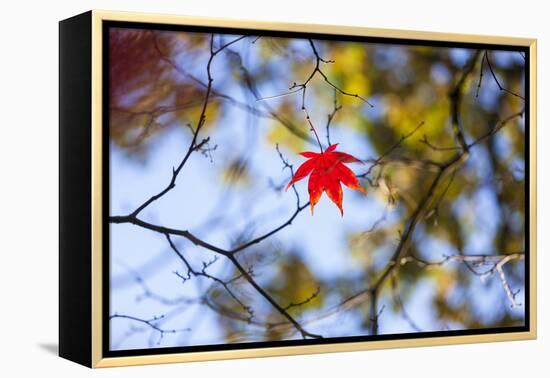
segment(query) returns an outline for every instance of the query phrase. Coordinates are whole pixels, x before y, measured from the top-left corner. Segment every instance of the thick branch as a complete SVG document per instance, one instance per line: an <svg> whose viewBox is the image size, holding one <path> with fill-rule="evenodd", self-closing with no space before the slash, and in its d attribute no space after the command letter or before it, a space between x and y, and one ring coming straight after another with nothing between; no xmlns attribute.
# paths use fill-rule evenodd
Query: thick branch
<svg viewBox="0 0 550 378"><path fill-rule="evenodd" d="M390 259L390 262L386 268L374 283L373 288L379 288L384 282L395 267L400 259L404 256L408 249L414 231L416 226L424 217L427 211L429 203L439 184L452 168L453 168L465 161L466 153L457 155L446 162L432 181L428 190L421 199L413 212L405 229L401 237L397 247L394 253Z"/></svg>
<svg viewBox="0 0 550 378"><path fill-rule="evenodd" d="M450 105L450 110L452 126L455 136L459 145L464 151L468 151L468 147L461 122L460 111L462 100L464 87L466 80L475 68L478 59L480 55L479 49L473 56L462 73L454 87L449 93Z"/></svg>
<svg viewBox="0 0 550 378"><path fill-rule="evenodd" d="M288 221L274 230L255 239L230 251L219 248L201 240L196 237L188 231L184 230L178 230L151 224L132 216L120 217L111 217L110 220L113 223L129 223L137 225L143 228L164 234L171 243L169 235L174 235L183 236L195 244L227 257L242 275L258 293L262 296L298 330L303 338L311 337L312 338L320 338L320 335L312 334L307 331L280 305L262 288L242 266L235 257L235 253L261 241L277 232L292 223L292 221L298 214L301 211L309 205L309 202L301 207L299 207Z"/></svg>

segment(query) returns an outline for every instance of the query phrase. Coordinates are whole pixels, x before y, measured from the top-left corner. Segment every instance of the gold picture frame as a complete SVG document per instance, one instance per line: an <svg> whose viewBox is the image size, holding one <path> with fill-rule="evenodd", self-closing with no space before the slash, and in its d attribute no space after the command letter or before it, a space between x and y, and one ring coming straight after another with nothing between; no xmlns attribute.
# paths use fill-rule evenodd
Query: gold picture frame
<svg viewBox="0 0 550 378"><path fill-rule="evenodd" d="M71 192L66 188L64 193L65 203L61 203L60 270L60 355L90 367L107 367L274 356L426 346L535 339L536 331L536 149L537 39L385 29L329 25L283 23L153 14L117 12L95 10L60 23L60 65L61 179L62 192L69 179L74 183L75 176L67 177L77 170L64 162L73 150L63 147L73 142L74 136L67 134L68 122L90 120L89 129L81 124L83 143L89 143L90 168L81 173L89 178L82 182L83 188L90 184L88 192ZM529 99L526 115L529 122L529 223L528 278L528 331L399 339L272 347L113 357L105 357L103 351L105 334L103 321L105 244L103 239L104 197L105 196L103 150L104 91L102 77L105 67L103 57L105 46L103 24L110 21L150 24L199 26L204 27L293 32L396 39L517 46L527 48L529 53L528 67ZM81 216L90 216L88 223L76 224L70 220L71 210L65 208L78 200L79 196L88 196L90 200L84 203L88 212ZM82 77L87 71L68 73L70 63L78 64L89 61L89 77ZM89 93L89 105L71 89L72 80L80 80L82 93ZM86 239L69 240L68 233L87 234ZM81 249L90 249L80 257L68 256L80 251L77 247L81 241ZM88 49L90 53L75 59L81 48ZM85 114L69 113L76 106L80 106ZM78 311L90 312L80 320ZM75 272L90 270L78 277ZM82 41L75 37L82 32ZM74 299L79 291L82 298Z"/></svg>

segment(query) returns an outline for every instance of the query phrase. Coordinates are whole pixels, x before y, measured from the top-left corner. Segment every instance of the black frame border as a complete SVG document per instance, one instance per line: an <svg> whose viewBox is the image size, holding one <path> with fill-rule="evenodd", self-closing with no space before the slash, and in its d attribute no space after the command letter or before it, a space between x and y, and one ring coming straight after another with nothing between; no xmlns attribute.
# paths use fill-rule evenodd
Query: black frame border
<svg viewBox="0 0 550 378"><path fill-rule="evenodd" d="M531 247L530 243L531 227L531 178L530 165L531 115L530 99L531 72L530 67L532 58L528 46L508 45L489 43L454 42L386 37L377 37L301 32L276 31L270 30L188 25L179 25L125 21L104 21L102 23L102 106L103 110L102 115L103 130L102 139L103 154L102 159L103 178L102 199L103 256L102 293L102 354L102 358L218 351L313 345L326 345L344 343L375 341L421 339L439 337L498 334L506 333L527 332L531 330L531 300L530 280L531 268L530 259ZM109 109L109 28L121 28L184 32L191 32L259 36L257 35L288 38L306 38L352 42L425 46L452 48L465 48L523 52L525 56L525 111L524 115L525 125L525 286L525 301L523 305L525 309L524 325L511 327L407 333L366 336L351 336L309 340L288 340L187 346L121 350L110 350L110 324L109 320L110 300L110 225L109 221L110 207L109 113L104 109Z"/></svg>

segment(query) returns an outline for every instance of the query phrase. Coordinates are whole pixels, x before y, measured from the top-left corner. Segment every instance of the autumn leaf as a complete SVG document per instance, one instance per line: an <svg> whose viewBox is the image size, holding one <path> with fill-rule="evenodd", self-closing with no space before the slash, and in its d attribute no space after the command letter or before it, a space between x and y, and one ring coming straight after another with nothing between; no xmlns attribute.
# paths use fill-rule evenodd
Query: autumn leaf
<svg viewBox="0 0 550 378"><path fill-rule="evenodd" d="M344 163L362 162L350 154L335 150L338 144L332 144L325 151L320 153L310 152L302 152L299 154L309 159L299 167L286 188L287 189L295 183L310 175L308 185L311 213L313 214L315 205L317 204L323 192L327 192L328 197L337 205L343 217L343 209L342 205L343 197L343 193L341 183L352 189L355 189L365 193L364 189L360 184L355 175Z"/></svg>

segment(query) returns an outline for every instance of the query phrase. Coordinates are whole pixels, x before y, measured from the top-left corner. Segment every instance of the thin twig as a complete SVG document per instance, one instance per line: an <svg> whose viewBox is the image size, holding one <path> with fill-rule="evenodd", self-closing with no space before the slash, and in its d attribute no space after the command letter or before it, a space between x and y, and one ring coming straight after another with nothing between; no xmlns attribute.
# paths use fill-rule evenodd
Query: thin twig
<svg viewBox="0 0 550 378"><path fill-rule="evenodd" d="M294 176L294 172L293 165L289 163L287 159L283 156L282 152L281 152L278 144L276 144L276 150L279 156L279 157L283 163L283 170L285 169L289 169L290 173L290 180ZM292 186L291 186L296 198L296 207L297 209L301 207L300 202L300 198L299 193L296 188L294 183Z"/></svg>
<svg viewBox="0 0 550 378"><path fill-rule="evenodd" d="M371 103L365 98L356 93L352 93L345 91L333 83L323 71L321 68L321 64L327 64L334 63L334 61L325 59L321 57L316 48L312 39L308 39L310 46L315 57L315 66L313 70L308 77L303 83L299 84L295 82L293 84L289 89L290 90L297 88L301 88L304 92L309 82L314 78L317 73L322 77L327 84L328 84L335 90L343 95L351 97L360 99L361 100L372 108L373 104Z"/></svg>
<svg viewBox="0 0 550 378"><path fill-rule="evenodd" d="M403 317L411 327L417 332L422 332L422 330L410 316L406 310L403 300L402 300L399 288L396 271L394 271L390 277L390 279L392 290L392 295L395 303L399 308Z"/></svg>
<svg viewBox="0 0 550 378"><path fill-rule="evenodd" d="M392 146L373 161L368 161L372 163L371 164L366 172L365 172L356 176L359 178L365 178L369 176L374 168L381 164L384 159L393 152L401 146L404 142L415 134L420 128L424 126L425 122L422 121L412 130L409 133L401 135L398 141L392 145Z"/></svg>
<svg viewBox="0 0 550 378"><path fill-rule="evenodd" d="M320 293L321 289L319 285L314 292L308 297L302 301L296 303L292 302L283 309L288 310L295 307L299 307L309 303L313 301Z"/></svg>
<svg viewBox="0 0 550 378"><path fill-rule="evenodd" d="M333 143L331 143L330 134L330 127L333 120L339 110L342 109L342 105L338 105L337 98L337 93L335 89L334 92L334 100L333 102L334 106L332 112L328 114L327 118L326 129L326 136L327 142L329 146Z"/></svg>
<svg viewBox="0 0 550 378"><path fill-rule="evenodd" d="M155 324L157 322L163 319L164 315L154 317L150 319L144 319L133 316L116 313L108 317L110 321L111 320L118 318L131 320L137 322L144 324L148 326L154 330L159 333L159 338L156 345L160 345L161 342L165 334L174 334L180 332L188 332L192 330L190 328L174 329L164 329Z"/></svg>
<svg viewBox="0 0 550 378"><path fill-rule="evenodd" d="M503 91L511 95L519 98L525 101L525 98L522 96L502 86L497 77L495 73L488 54L486 50L485 55L485 59L489 68L491 74L500 91Z"/></svg>
<svg viewBox="0 0 550 378"><path fill-rule="evenodd" d="M318 339L323 337L320 335L311 333L305 330L300 323L299 323L282 307L260 286L244 268L238 261L234 255L229 256L230 260L243 276L256 290L262 296L282 315L299 331L303 339L310 338Z"/></svg>
<svg viewBox="0 0 550 378"><path fill-rule="evenodd" d="M217 261L217 256L212 260L208 262L204 262L203 265L202 270L198 271L192 268L190 264L173 242L169 234L164 234L171 248L181 261L183 262L187 269L187 275L183 276L176 271L175 273L184 283L193 276L201 276L212 280L221 285L234 301L244 310L248 313L248 320L252 319L254 316L254 312L252 308L239 299L230 287L230 283L216 277L210 274L205 270Z"/></svg>
<svg viewBox="0 0 550 378"><path fill-rule="evenodd" d="M195 129L193 136L186 153L176 168L173 168L171 180L165 188L158 193L152 196L135 209L131 214L134 218L138 214L152 203L162 197L176 186L176 180L179 174L193 152L199 149L208 142L208 139L204 139L200 142L198 142L198 137L201 130L206 121L206 113L212 89L213 77L212 79L211 68L212 62L214 58L222 49L214 51L213 44L214 35L211 33L210 40L210 55L206 67L208 82L202 108Z"/></svg>

